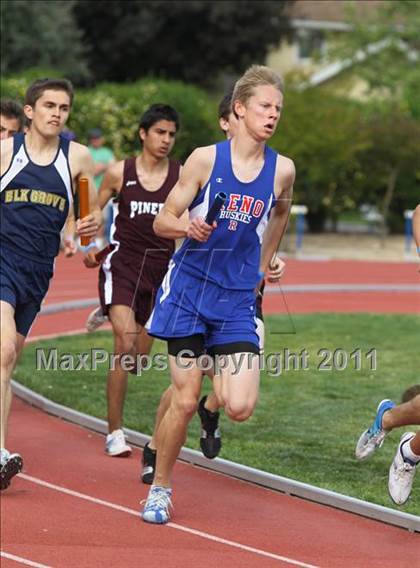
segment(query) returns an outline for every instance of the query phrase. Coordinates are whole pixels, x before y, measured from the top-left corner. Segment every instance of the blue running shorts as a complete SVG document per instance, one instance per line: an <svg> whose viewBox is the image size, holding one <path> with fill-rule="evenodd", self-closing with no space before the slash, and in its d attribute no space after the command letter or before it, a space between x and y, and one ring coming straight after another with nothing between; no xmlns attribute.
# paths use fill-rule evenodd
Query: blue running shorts
<svg viewBox="0 0 420 568"><path fill-rule="evenodd" d="M12 305L15 309L15 319L17 332L25 337L28 334L34 320L41 307L41 304L48 290L50 280L53 274L53 265L40 263L24 257L15 252L1 245L0 282L0 299Z"/></svg>
<svg viewBox="0 0 420 568"><path fill-rule="evenodd" d="M181 269L171 261L167 272L157 295L154 309L146 325L148 331L150 335L164 339L186 337L198 334L204 335L206 350L218 345L236 343L252 343L259 353L259 340L256 332L255 309L255 292L251 290L227 290L212 282L197 278Z"/></svg>

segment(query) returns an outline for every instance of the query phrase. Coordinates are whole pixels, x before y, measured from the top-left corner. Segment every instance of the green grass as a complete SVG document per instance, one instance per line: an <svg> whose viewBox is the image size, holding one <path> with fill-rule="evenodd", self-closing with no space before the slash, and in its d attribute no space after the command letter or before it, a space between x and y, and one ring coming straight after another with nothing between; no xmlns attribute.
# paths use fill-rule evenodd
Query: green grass
<svg viewBox="0 0 420 568"><path fill-rule="evenodd" d="M304 348L309 352L308 370L285 371L278 378L262 372L260 401L252 418L243 424L234 424L223 416L221 420L224 443L221 457L318 486L387 506L392 507L387 491L388 469L403 429L392 432L379 452L369 462L357 463L354 457L354 445L361 431L371 423L378 401L387 397L399 401L404 388L420 382L418 367L419 319L415 316L400 315L317 314L293 316L293 320L285 317L266 317L266 353L282 353L285 348L298 353ZM112 336L108 331L86 336L68 337L31 344L26 347L16 373L21 383L57 402L103 419L106 415L105 384L106 370L104 365L96 371L35 371L35 349L57 347L59 354L85 352L94 347L112 350ZM151 434L156 409L160 395L169 382L168 372L147 371L140 377L130 376L125 412L125 426ZM317 354L321 348L332 350L342 347L348 354L359 347L364 354L374 347L377 351L377 370L372 370L366 358L362 357L362 370L355 370L351 358L346 370L321 371L318 367L322 359ZM415 481L411 499L401 510L420 515L420 476ZM199 423L196 416L190 426L187 446L198 450ZM153 352L165 352L165 344L156 341ZM206 378L203 390L208 391L210 383Z"/></svg>

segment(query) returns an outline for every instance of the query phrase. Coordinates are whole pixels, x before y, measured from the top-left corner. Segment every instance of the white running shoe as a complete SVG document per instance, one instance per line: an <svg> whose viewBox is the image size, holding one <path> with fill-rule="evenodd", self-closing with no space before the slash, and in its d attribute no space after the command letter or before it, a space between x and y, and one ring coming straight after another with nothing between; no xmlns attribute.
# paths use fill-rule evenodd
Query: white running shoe
<svg viewBox="0 0 420 568"><path fill-rule="evenodd" d="M391 498L398 505L402 505L407 501L410 495L416 470L416 464L403 456L402 449L402 445L412 439L416 434L412 432L406 432L402 437L398 446L397 451L389 471L389 481L388 485Z"/></svg>
<svg viewBox="0 0 420 568"><path fill-rule="evenodd" d="M0 456L0 490L2 491L8 488L10 484L12 478L19 473L22 469L23 465L23 461L21 456L17 453L11 454L5 449L1 449Z"/></svg>
<svg viewBox="0 0 420 568"><path fill-rule="evenodd" d="M125 436L122 429L118 429L107 435L106 439L105 450L106 454L112 457L127 457L132 453L132 448L126 444Z"/></svg>
<svg viewBox="0 0 420 568"><path fill-rule="evenodd" d="M7 449L3 448L0 448L0 467L4 465L8 459L10 455L10 453Z"/></svg>
<svg viewBox="0 0 420 568"><path fill-rule="evenodd" d="M103 314L101 306L99 306L92 311L89 315L86 322L86 328L88 332L93 332L101 326L108 320L107 316Z"/></svg>
<svg viewBox="0 0 420 568"><path fill-rule="evenodd" d="M170 509L173 508L171 499L172 495L172 489L158 486L152 486L150 490L142 513L141 512L142 519L146 522L156 524L165 524L169 522L170 518ZM144 501L140 502L144 504Z"/></svg>

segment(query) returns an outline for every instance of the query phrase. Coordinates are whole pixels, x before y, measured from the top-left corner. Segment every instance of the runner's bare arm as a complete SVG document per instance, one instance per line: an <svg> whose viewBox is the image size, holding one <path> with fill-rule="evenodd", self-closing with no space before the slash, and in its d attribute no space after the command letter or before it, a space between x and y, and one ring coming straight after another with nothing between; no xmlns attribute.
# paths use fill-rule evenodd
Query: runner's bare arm
<svg viewBox="0 0 420 568"><path fill-rule="evenodd" d="M117 162L115 162L110 166L107 169L100 186L98 196L98 205L102 211L111 198L120 193L122 187L124 168L124 160ZM97 261L96 256L99 250L97 247L92 247L85 255L83 260L84 264L87 268L97 268L101 263Z"/></svg>
<svg viewBox="0 0 420 568"><path fill-rule="evenodd" d="M89 179L89 191L90 213L83 219L78 219L76 223L76 231L79 236L95 237L102 222L102 214L98 204L97 195L93 179L94 163L87 147L75 142L71 142L69 156L70 166L73 176L73 181L75 185L81 177Z"/></svg>
<svg viewBox="0 0 420 568"><path fill-rule="evenodd" d="M420 205L419 203L414 211L412 220L413 234L414 239L416 244L418 254L419 254L420 257Z"/></svg>
<svg viewBox="0 0 420 568"><path fill-rule="evenodd" d="M292 160L280 155L277 162L277 169L275 187L275 194L277 198L277 202L273 208L266 228L264 232L261 254L260 267L261 272L266 273L270 263L277 250L287 226L290 210L292 200L293 186L295 178L295 168Z"/></svg>
<svg viewBox="0 0 420 568"><path fill-rule="evenodd" d="M212 169L215 157L215 148L211 147L198 148L193 152L187 160L182 170L179 180L170 193L161 211L155 219L153 227L157 235L165 238L174 239L188 237L202 242L206 241L214 228L206 224L203 219L197 218L190 222L184 213L193 201L197 194L209 177Z"/></svg>
<svg viewBox="0 0 420 568"><path fill-rule="evenodd" d="M2 142L0 146L1 150L1 175L5 174L10 165L12 159L13 151L13 138L11 137L0 141Z"/></svg>
<svg viewBox="0 0 420 568"><path fill-rule="evenodd" d="M110 199L121 191L124 171L124 160L111 164L106 171L99 189L98 196L98 202L100 209L103 209Z"/></svg>
<svg viewBox="0 0 420 568"><path fill-rule="evenodd" d="M74 208L71 204L69 211L63 230L64 255L67 257L73 256L77 251L77 245L74 238L76 231L76 221L74 213Z"/></svg>
<svg viewBox="0 0 420 568"><path fill-rule="evenodd" d="M74 239L75 235L85 234L87 236L95 236L99 225L98 221L95 218L95 195L92 203L91 191L93 184L93 180L91 174L92 168L89 162L90 155L86 148L77 143L73 143L69 146L71 150L69 156L71 172L77 172L73 178L73 185L77 188L77 181L82 177L86 177L89 179L90 203L90 215L86 217L84 221L80 220L76 220L74 208L73 204L70 204L69 213L63 231L64 253L66 257L73 256L77 251L77 245ZM82 230L87 230L89 233L81 233L79 230L80 225ZM88 217L92 217L91 221Z"/></svg>

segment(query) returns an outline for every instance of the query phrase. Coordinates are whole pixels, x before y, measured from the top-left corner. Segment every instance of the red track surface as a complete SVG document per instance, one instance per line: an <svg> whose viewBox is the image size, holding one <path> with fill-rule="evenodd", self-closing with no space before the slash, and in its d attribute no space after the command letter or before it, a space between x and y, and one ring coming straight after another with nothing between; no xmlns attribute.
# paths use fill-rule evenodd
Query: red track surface
<svg viewBox="0 0 420 568"><path fill-rule="evenodd" d="M41 564L57 567L101 567L105 565L186 568L210 563L223 568L261 568L305 564L337 568L414 567L418 561L419 535L296 498L290 497L181 463L175 469L175 525L160 527L146 525L138 518L139 500L146 496L147 488L139 483L139 451L127 460L112 460L103 454L103 437L44 414L19 401L15 401L11 417L9 446L24 455L26 477L16 477L11 488L2 495L2 551ZM413 264L346 262L306 262L289 260L284 284L345 283L418 283L417 268ZM285 295L289 312L338 311L420 312L420 307L415 294L364 293L294 294ZM59 259L55 279L46 302L51 303L94 297L96 293L96 272L83 269L79 257L70 261ZM39 317L31 335L50 334L82 328L89 309ZM266 311L286 312L284 297L267 295L265 301ZM16 562L2 558L1 567L16 566ZM80 495L64 494L59 487L75 491ZM211 539L210 535L228 540L230 544ZM185 532L185 528L201 531L201 535ZM86 496L108 502L102 503L86 500ZM234 542L256 550L235 547ZM53 487L42 486L42 482L49 482ZM115 504L126 509L116 511ZM275 556L261 555L261 551Z"/></svg>
<svg viewBox="0 0 420 568"><path fill-rule="evenodd" d="M184 464L177 464L174 477L176 514L173 520L176 524L294 560L318 566L340 568L359 568L414 567L418 558L419 535L350 514L277 493ZM119 511L44 487L26 479L16 478L11 489L2 497L2 550L42 564L63 567L138 566L175 568L188 568L210 563L219 567L263 568L290 564L184 532L172 527L155 527L143 523L137 515ZM136 451L131 459L112 460L103 454L103 437L42 413L18 401L14 407L11 420L12 446L25 456L25 473L35 478L136 511L148 488L138 482L140 452Z"/></svg>
<svg viewBox="0 0 420 568"><path fill-rule="evenodd" d="M352 313L360 312L405 314L420 313L420 294L414 292L410 293L404 292L379 292L358 292L288 293L281 296L265 294L264 299L264 314L284 314L288 312L292 314L321 312Z"/></svg>
<svg viewBox="0 0 420 568"><path fill-rule="evenodd" d="M266 294L264 302L264 313L303 313L326 312L420 313L420 294L412 292L315 292L296 293L288 292L283 294ZM286 272L282 281L283 285L304 284L420 284L420 277L416 263L395 263L356 261L304 261L288 259ZM46 300L47 304L97 297L97 270L84 269L80 254L71 259L58 258L55 276ZM37 336L69 331L73 329L82 329L87 315L91 309L84 309L62 314L51 315L38 318L30 335Z"/></svg>
<svg viewBox="0 0 420 568"><path fill-rule="evenodd" d="M306 261L291 259L286 259L286 273L282 279L282 284L288 285L297 284L420 284L420 277L416 263L400 263L334 260L330 261ZM61 256L57 259L55 275L50 291L47 298L47 303L52 303L94 297L97 293L97 270L84 268L80 254L70 259L66 259Z"/></svg>

